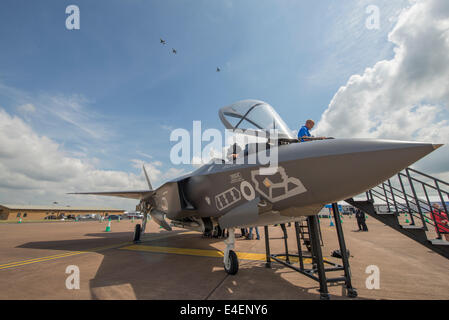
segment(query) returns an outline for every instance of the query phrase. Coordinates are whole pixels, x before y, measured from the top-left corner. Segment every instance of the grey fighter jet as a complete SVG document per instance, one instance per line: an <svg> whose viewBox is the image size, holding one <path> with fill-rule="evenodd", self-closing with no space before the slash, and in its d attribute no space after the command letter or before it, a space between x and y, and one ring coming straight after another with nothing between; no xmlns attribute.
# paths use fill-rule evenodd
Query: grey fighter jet
<svg viewBox="0 0 449 320"><path fill-rule="evenodd" d="M442 145L427 143L372 139L330 139L305 142L299 142L285 123L272 107L263 101L251 100L244 100L223 108L219 110L219 116L225 127L230 130L245 129L244 133L253 136L263 133L267 138L267 142L248 144L236 159L217 161L212 161L193 172L166 183L154 190L144 168L149 189L139 191L91 192L87 194L124 197L139 200L137 210L145 213L142 225L136 225L135 240L139 240L144 231L149 214L160 226L170 231L172 226L209 232L217 226L229 230L224 257L224 266L227 273L234 274L238 271L238 261L234 249L235 240L234 229L242 227L261 226L299 221L310 215L316 215L327 204L336 202L356 196L374 187L433 151ZM272 153L277 153L277 164L274 168L261 159Z"/></svg>

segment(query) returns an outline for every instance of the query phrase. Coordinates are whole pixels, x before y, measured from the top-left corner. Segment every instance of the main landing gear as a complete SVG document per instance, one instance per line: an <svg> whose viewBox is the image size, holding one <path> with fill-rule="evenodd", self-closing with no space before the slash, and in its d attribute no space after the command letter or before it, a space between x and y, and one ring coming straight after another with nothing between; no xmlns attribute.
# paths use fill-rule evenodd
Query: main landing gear
<svg viewBox="0 0 449 320"><path fill-rule="evenodd" d="M134 232L133 241L134 243L138 243L141 242L141 237L142 235L145 231L146 226L149 214L149 210L152 208L149 208L148 211L144 212L144 215L142 225L141 224L137 224L136 223Z"/></svg>
<svg viewBox="0 0 449 320"><path fill-rule="evenodd" d="M231 249L234 249L235 241L235 233L234 228L229 228L229 237L224 241L226 245L226 248L224 254L224 268L227 273L231 275L235 275L238 271L239 266L238 259L236 253Z"/></svg>
<svg viewBox="0 0 449 320"><path fill-rule="evenodd" d="M140 224L136 224L135 227L133 239L133 242L136 243L140 242L141 230L141 226Z"/></svg>

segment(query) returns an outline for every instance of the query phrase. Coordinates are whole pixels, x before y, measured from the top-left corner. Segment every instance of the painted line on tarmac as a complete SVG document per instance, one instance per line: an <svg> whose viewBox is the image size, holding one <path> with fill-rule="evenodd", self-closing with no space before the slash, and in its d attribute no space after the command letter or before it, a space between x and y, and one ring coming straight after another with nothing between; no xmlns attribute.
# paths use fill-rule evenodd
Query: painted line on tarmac
<svg viewBox="0 0 449 320"><path fill-rule="evenodd" d="M98 247L86 250L80 251L70 251L65 253L37 258L25 260L8 263L4 264L0 264L0 270L15 267L41 262L63 258L77 255L89 253L98 252L112 248L116 248L128 245L133 243L131 242L125 242L113 245Z"/></svg>
<svg viewBox="0 0 449 320"><path fill-rule="evenodd" d="M139 251L145 252L160 253L164 253L195 256L209 257L222 258L224 257L224 252L218 250L202 249L179 248L169 247L152 246L144 245L133 245L129 246L125 246L118 249L122 250ZM238 258L243 260L264 261L266 260L266 255L261 253L256 253L236 252ZM299 262L298 257L289 257L291 262ZM307 264L312 262L310 258L306 258L302 260ZM283 256L278 258L282 260L286 260Z"/></svg>
<svg viewBox="0 0 449 320"><path fill-rule="evenodd" d="M82 254L98 252L109 249L119 248L125 246L133 244L133 242L124 242L122 243L113 245L98 247L93 248L81 251L71 251L59 254L48 256L30 259L13 262L2 264L0 264L0 270L10 268L23 266L36 263L49 261L68 257ZM180 233L175 233L165 234L161 236L157 236L157 233L155 236L151 235L147 236L143 241L150 241L162 239L166 238L180 234L189 234L193 232L182 232Z"/></svg>

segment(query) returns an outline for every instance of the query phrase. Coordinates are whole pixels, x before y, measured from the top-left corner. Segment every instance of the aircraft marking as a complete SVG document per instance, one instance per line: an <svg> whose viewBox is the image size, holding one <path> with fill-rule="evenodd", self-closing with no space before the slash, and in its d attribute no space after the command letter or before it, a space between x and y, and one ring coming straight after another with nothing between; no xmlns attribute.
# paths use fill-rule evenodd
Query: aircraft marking
<svg viewBox="0 0 449 320"><path fill-rule="evenodd" d="M281 177L282 181L275 183L267 176L260 184L256 177L261 175L259 169L251 171L251 177L257 191L271 202L274 203L288 198L297 195L307 192L307 190L300 180L295 177L289 177L283 167L278 167L278 170L273 174L279 173ZM283 193L277 196L273 195L273 190L279 190ZM294 188L289 190L289 184L295 185ZM262 184L266 189L265 191L262 187Z"/></svg>
<svg viewBox="0 0 449 320"><path fill-rule="evenodd" d="M230 175L230 182L231 184L241 182L243 179L240 172L237 172Z"/></svg>
<svg viewBox="0 0 449 320"><path fill-rule="evenodd" d="M227 208L232 205L241 200L241 194L239 190L238 190L234 187L231 188L215 196L215 201L217 209L220 211Z"/></svg>
<svg viewBox="0 0 449 320"><path fill-rule="evenodd" d="M254 200L255 196L255 191L253 186L247 181L242 181L240 185L240 190L244 198L248 201L250 201ZM249 190L250 192L251 193L247 194L246 190Z"/></svg>

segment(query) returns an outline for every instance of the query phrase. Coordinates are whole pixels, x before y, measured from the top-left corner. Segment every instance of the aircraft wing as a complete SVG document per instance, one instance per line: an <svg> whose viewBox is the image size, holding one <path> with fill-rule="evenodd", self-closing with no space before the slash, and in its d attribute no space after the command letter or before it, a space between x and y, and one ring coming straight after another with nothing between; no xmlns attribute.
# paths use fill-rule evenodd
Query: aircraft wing
<svg viewBox="0 0 449 320"><path fill-rule="evenodd" d="M156 192L154 191L144 190L141 190L137 191L123 191L103 192L88 192L72 193L68 193L71 194L92 195L108 196L112 196L126 198L135 199L139 200L147 197L152 195Z"/></svg>

